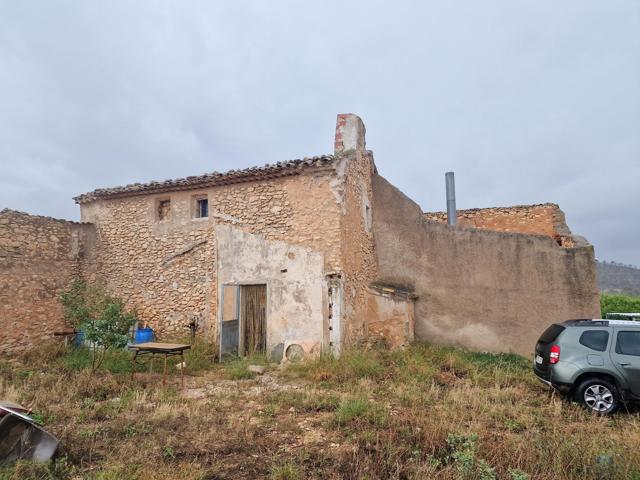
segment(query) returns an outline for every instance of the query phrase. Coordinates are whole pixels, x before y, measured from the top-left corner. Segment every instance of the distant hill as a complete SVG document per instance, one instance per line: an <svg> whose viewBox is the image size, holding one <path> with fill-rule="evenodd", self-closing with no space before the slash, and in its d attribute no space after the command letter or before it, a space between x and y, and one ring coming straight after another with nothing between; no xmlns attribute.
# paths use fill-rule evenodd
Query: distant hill
<svg viewBox="0 0 640 480"><path fill-rule="evenodd" d="M635 295L640 295L640 268L629 265L625 265L614 262L608 262L596 261L596 265L599 289L603 292L614 292L627 293Z"/></svg>

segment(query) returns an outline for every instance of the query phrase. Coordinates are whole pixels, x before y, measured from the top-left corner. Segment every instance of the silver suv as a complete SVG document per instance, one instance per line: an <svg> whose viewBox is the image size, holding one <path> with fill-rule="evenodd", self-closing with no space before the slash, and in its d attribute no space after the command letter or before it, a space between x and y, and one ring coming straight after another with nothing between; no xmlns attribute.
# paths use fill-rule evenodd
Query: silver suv
<svg viewBox="0 0 640 480"><path fill-rule="evenodd" d="M600 414L608 414L617 410L623 402L640 400L640 322L634 321L593 319L595 320L571 320L552 325L546 329L537 342L533 367L534 372L541 381L564 393L569 394L586 407Z"/></svg>

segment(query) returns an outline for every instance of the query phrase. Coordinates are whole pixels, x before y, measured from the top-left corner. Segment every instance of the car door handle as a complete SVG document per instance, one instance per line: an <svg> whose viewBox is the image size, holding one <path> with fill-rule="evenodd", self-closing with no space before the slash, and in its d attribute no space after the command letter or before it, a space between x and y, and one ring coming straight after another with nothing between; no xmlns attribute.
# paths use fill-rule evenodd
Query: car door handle
<svg viewBox="0 0 640 480"><path fill-rule="evenodd" d="M619 364L623 367L626 367L632 365L629 363L621 363Z"/></svg>

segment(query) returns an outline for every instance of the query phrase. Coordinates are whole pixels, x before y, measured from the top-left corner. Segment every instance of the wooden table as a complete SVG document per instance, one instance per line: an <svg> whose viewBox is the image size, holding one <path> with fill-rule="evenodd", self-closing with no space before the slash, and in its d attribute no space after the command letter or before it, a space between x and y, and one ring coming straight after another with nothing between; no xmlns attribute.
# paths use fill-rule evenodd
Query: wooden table
<svg viewBox="0 0 640 480"><path fill-rule="evenodd" d="M180 355L181 361L181 384L184 389L184 351L190 349L191 345L184 344L162 343L156 342L147 342L145 343L133 344L129 346L129 349L134 352L131 361L131 375L132 379L134 376L136 360L138 356L147 355L151 355L151 363L155 355L164 355L163 376L163 386L166 385L167 367L167 357L172 356Z"/></svg>

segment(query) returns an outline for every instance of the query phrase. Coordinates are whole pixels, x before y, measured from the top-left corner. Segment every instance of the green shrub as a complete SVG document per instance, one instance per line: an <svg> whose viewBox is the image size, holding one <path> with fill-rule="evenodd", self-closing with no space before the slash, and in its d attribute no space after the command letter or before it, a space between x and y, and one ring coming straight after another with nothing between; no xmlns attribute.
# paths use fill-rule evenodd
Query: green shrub
<svg viewBox="0 0 640 480"><path fill-rule="evenodd" d="M64 309L65 318L75 327L84 331L85 339L93 343L91 362L92 373L96 371L102 364L109 349L121 349L125 347L129 340L130 329L135 322L135 314L125 310L123 300L108 293L103 286L96 284L88 284L78 281L73 284L70 289L61 294L60 299Z"/></svg>
<svg viewBox="0 0 640 480"><path fill-rule="evenodd" d="M635 313L640 312L640 297L621 294L609 294L603 293L600 297L601 312L603 319L607 313Z"/></svg>
<svg viewBox="0 0 640 480"><path fill-rule="evenodd" d="M447 441L450 453L447 459L448 462L454 465L461 478L467 480L496 480L496 474L495 469L488 464L485 460L477 458L477 449L478 435L474 433L467 435L448 434Z"/></svg>
<svg viewBox="0 0 640 480"><path fill-rule="evenodd" d="M104 353L104 358L102 362L102 368L112 373L131 373L131 353L123 349L117 350L111 350ZM83 370L91 367L93 360L93 353L87 348L74 348L69 351L66 356L62 358L62 363L68 370ZM138 366L137 369L142 370L144 366Z"/></svg>

